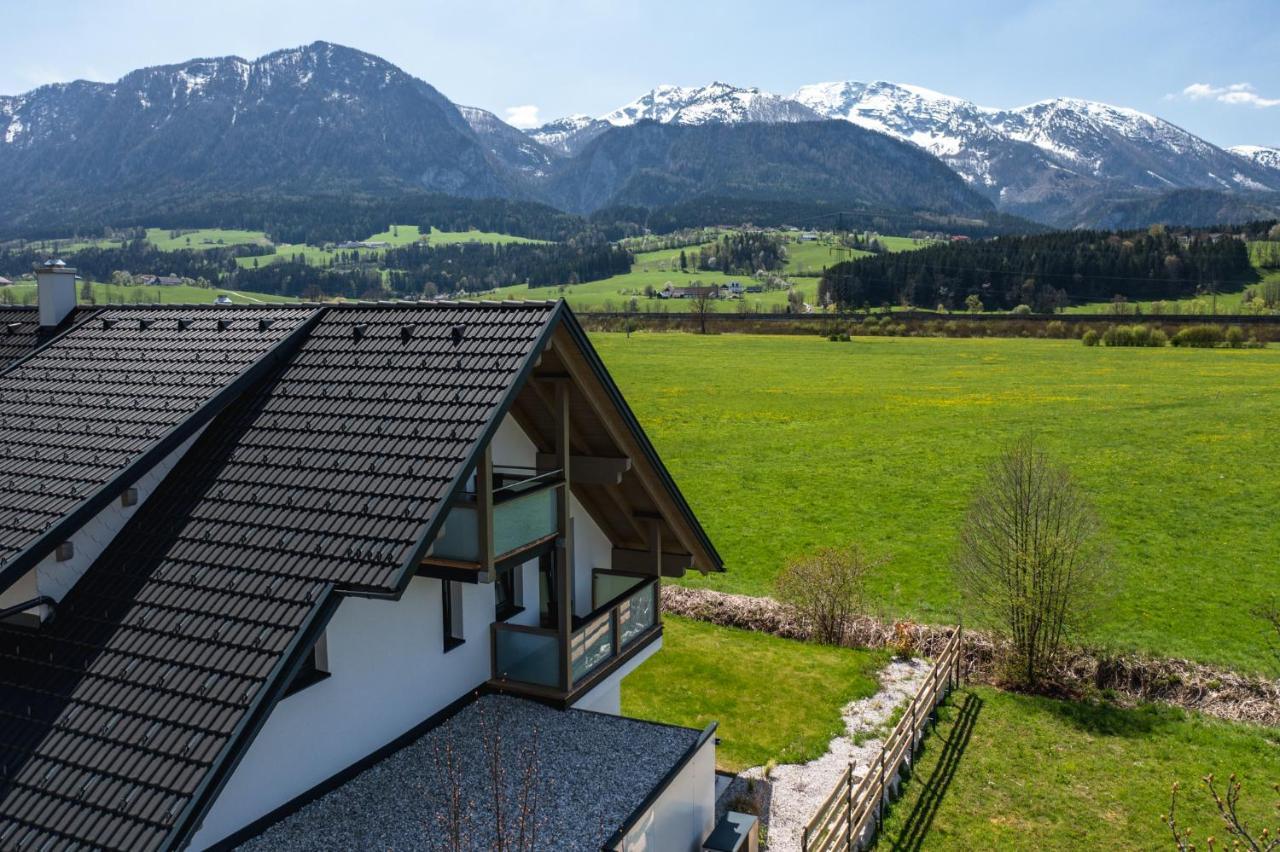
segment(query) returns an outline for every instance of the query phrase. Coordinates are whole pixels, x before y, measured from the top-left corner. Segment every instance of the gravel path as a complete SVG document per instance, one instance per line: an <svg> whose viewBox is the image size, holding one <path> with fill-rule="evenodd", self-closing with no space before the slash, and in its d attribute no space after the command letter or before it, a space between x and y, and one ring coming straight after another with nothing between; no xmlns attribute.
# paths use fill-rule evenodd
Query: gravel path
<svg viewBox="0 0 1280 852"><path fill-rule="evenodd" d="M794 852L800 849L802 829L834 787L849 764L855 763L855 777L864 774L881 748L881 737L889 732L885 724L897 707L903 705L916 692L932 670L932 664L922 659L894 661L878 674L881 690L872 696L849 703L842 712L846 725L846 734L833 739L824 755L805 764L776 765L763 785L764 767L754 767L743 772L721 799L721 804L746 792L748 779L756 789L767 788L762 797L767 804L767 839L770 852ZM876 736L856 745L853 736L875 730Z"/></svg>

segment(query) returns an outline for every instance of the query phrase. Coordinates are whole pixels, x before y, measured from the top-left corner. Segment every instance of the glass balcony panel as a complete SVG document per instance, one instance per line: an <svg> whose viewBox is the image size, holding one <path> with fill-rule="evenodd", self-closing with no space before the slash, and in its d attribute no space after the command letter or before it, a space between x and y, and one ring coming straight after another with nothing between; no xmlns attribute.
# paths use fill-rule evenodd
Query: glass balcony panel
<svg viewBox="0 0 1280 852"><path fill-rule="evenodd" d="M476 562L480 560L477 511L473 506L453 506L446 518L444 532L437 538L431 555L444 559L465 562Z"/></svg>
<svg viewBox="0 0 1280 852"><path fill-rule="evenodd" d="M618 605L619 645L624 648L655 624L657 607L656 595L658 586L652 580Z"/></svg>
<svg viewBox="0 0 1280 852"><path fill-rule="evenodd" d="M643 583L648 582L646 578L622 574L606 573L602 571L598 571L593 574L593 609L603 606L621 595Z"/></svg>
<svg viewBox="0 0 1280 852"><path fill-rule="evenodd" d="M557 528L556 519L556 488L546 488L497 504L494 508L494 553L500 555L518 549L555 533Z"/></svg>
<svg viewBox="0 0 1280 852"><path fill-rule="evenodd" d="M555 688L560 687L559 644L556 635L506 629L499 624L495 632L497 677L520 682Z"/></svg>
<svg viewBox="0 0 1280 852"><path fill-rule="evenodd" d="M606 612L575 632L572 637L571 658L573 679L576 683L613 657L614 639L614 626L610 613Z"/></svg>

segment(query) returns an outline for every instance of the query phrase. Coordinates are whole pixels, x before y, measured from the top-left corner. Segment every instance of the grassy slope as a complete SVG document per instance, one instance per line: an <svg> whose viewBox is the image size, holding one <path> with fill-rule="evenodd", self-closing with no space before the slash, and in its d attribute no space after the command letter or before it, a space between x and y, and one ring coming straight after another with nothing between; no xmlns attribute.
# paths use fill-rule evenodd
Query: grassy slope
<svg viewBox="0 0 1280 852"><path fill-rule="evenodd" d="M1053 454L1069 463L1098 506L1112 550L1111 588L1091 630L1098 642L1256 669L1263 664L1261 624L1240 604L1266 600L1280 588L1280 528L1273 519L1280 496L1280 432L1272 427L1280 405L1275 392L1280 350L1089 349L1074 341L1000 339L858 338L844 345L806 337L600 334L592 340L727 562L728 573L687 582L758 594L769 593L772 578L787 558L820 545L859 541L894 558L871 582L875 598L886 611L934 621L952 620L957 600L946 562L969 497L984 463L1010 438L1026 430L1037 431Z"/></svg>
<svg viewBox="0 0 1280 852"><path fill-rule="evenodd" d="M114 304L211 304L218 295L229 295L235 304L251 304L297 302L297 298L256 293L247 293L217 288L206 289L187 285L118 287L109 284L93 283L94 303L99 305ZM36 284L16 284L0 292L11 294L13 304L36 304Z"/></svg>
<svg viewBox="0 0 1280 852"><path fill-rule="evenodd" d="M146 228L146 240L162 251L170 251L186 249L199 249L222 248L236 245L269 244L270 242L264 233L260 231L225 229L199 229L187 231L183 230L176 236L170 236L174 232L165 228Z"/></svg>
<svg viewBox="0 0 1280 852"><path fill-rule="evenodd" d="M466 242L476 242L488 244L509 243L531 243L540 241L511 235L480 231L444 232L433 228L427 238L431 244L439 245ZM282 243L277 245L276 254L257 258L259 266L278 261L291 259L296 255L302 255L306 263L317 265L327 265L338 252L311 245ZM417 225L394 225L386 231L366 237L363 241L388 242L392 247L406 245L424 238ZM251 268L256 258L237 258L238 265ZM361 254L366 256L372 252L381 253L377 250L360 250Z"/></svg>
<svg viewBox="0 0 1280 852"><path fill-rule="evenodd" d="M720 768L735 771L772 760L782 763L804 762L823 754L831 738L844 729L839 710L850 701L876 693L878 687L873 674L887 662L885 654L808 644L669 616L664 618L664 647L622 682L622 711L628 716L699 728L714 720L719 723L718 736L723 739L716 756Z"/></svg>
<svg viewBox="0 0 1280 852"><path fill-rule="evenodd" d="M690 286L696 281L706 286L737 281L746 286L753 282L749 277L715 272L686 273L663 271L635 271L588 283L559 287L529 288L521 284L500 288L488 294L486 298L511 299L555 299L563 296L576 311L624 310L632 298L637 299L639 311L680 313L692 310L694 301L683 299L646 299L643 292L646 285L660 291L669 282L677 286ZM788 303L785 289L747 295L744 300L753 311L758 304L762 312L769 312L774 305L784 306ZM720 312L737 312L739 300L716 300L711 303ZM810 302L816 297L816 283L811 280L798 286Z"/></svg>
<svg viewBox="0 0 1280 852"><path fill-rule="evenodd" d="M916 774L889 813L879 848L945 850L998 849L1004 850L1163 849L1173 848L1160 816L1168 812L1170 787L1175 780L1183 787L1178 812L1193 829L1199 849L1208 834L1223 839L1222 827L1198 779L1211 772L1223 779L1236 771L1245 785L1243 814L1256 828L1265 825L1268 810L1275 797L1269 786L1280 779L1280 744L1274 730L1219 722L1168 708L1146 707L1130 710L1014 695L983 688L960 690L940 712L941 726L927 741Z"/></svg>

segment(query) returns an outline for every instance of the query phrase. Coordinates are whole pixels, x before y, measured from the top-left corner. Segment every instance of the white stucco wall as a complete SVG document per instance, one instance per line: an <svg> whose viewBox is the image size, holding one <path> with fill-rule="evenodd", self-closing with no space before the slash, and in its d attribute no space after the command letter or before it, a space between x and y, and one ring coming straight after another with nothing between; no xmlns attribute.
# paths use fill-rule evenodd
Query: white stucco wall
<svg viewBox="0 0 1280 852"><path fill-rule="evenodd" d="M482 684L490 676L490 625L494 618L493 586L462 583L464 644L444 653L440 580L415 577L400 602L355 598L342 600L326 631L330 677L279 702L205 819L190 848L203 849L313 787L391 741Z"/></svg>
<svg viewBox="0 0 1280 852"><path fill-rule="evenodd" d="M714 826L715 804L715 737L711 736L702 746L623 841L622 852L699 852L702 843L710 834Z"/></svg>
<svg viewBox="0 0 1280 852"><path fill-rule="evenodd" d="M68 538L73 546L73 557L60 563L52 552L35 565L28 574L14 586L0 593L0 608L15 605L38 596L48 596L60 601L83 575L155 490L203 431L203 427L132 484L137 490L137 502L132 506L124 507L119 496Z"/></svg>

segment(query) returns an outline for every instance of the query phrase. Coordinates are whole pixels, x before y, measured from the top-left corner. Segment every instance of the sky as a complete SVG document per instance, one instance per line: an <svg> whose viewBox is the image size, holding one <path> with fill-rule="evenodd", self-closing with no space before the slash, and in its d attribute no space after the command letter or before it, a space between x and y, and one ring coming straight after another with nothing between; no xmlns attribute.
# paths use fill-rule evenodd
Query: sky
<svg viewBox="0 0 1280 852"><path fill-rule="evenodd" d="M600 116L662 83L700 85L716 80L786 94L809 82L880 79L923 86L995 107L1012 107L1060 95L1096 100L1154 113L1219 145L1262 144L1280 147L1280 4L1277 0L1004 2L837 2L757 0L506 0L383 0L367 4L285 0L221 0L211 3L57 0L0 0L7 49L0 61L0 94L19 94L42 84L79 79L113 81L134 68L230 54L248 58L318 40L337 42L379 55L435 86L455 102L485 108L526 127L574 112Z"/></svg>

